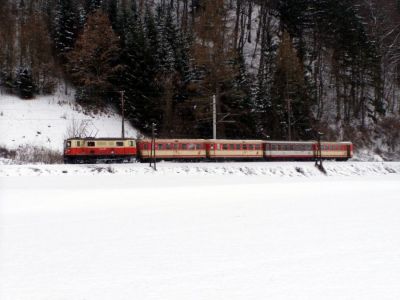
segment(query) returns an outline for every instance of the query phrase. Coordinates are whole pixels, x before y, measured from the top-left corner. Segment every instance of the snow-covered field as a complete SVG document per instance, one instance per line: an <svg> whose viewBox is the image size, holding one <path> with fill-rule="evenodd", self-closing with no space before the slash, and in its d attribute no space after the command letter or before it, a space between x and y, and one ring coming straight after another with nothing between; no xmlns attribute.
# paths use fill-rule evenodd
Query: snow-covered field
<svg viewBox="0 0 400 300"><path fill-rule="evenodd" d="M181 164L161 163L155 173L145 164L88 166L42 165L23 166L1 165L0 173L0 299L174 299L400 299L400 163L326 163L328 176L322 175L311 163L237 164Z"/></svg>
<svg viewBox="0 0 400 300"><path fill-rule="evenodd" d="M75 103L72 95L69 96L59 93L52 96L44 96L30 100L22 100L14 96L0 95L0 147L4 147L8 149L16 149L20 146L28 145L47 148L60 151L63 149L63 142L73 124L87 124L87 134L94 135L98 137L113 137L121 135L121 117L110 109L107 113L94 115L85 113L81 106ZM126 122L125 127L125 132L126 136L133 137L137 137L137 131Z"/></svg>

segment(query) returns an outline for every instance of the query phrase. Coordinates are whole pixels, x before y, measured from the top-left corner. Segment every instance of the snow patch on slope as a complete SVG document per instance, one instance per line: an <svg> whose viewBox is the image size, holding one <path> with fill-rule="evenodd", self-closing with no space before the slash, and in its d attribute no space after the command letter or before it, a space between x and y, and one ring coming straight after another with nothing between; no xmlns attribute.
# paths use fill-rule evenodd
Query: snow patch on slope
<svg viewBox="0 0 400 300"><path fill-rule="evenodd" d="M121 117L111 108L104 113L96 114L90 114L84 111L82 107L73 100L73 95L66 95L59 93L51 96L44 96L29 100L22 100L14 96L4 95L0 95L0 146L9 149L16 149L21 146L30 145L37 147L43 147L59 151L63 150L63 142L66 137L68 128L71 126L72 122L86 122L88 125L89 134L99 137L117 137L121 136ZM125 127L125 135L129 137L137 138L138 132L126 122Z"/></svg>

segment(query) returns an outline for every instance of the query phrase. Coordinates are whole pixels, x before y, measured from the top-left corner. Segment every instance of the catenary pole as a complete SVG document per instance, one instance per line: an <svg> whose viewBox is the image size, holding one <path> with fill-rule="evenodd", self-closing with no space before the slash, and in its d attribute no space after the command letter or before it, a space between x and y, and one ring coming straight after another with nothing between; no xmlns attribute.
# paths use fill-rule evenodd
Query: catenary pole
<svg viewBox="0 0 400 300"><path fill-rule="evenodd" d="M122 118L122 123L121 132L122 130L121 135L122 139L126 138L125 137L124 120L124 101L125 103L124 98L124 91L120 91L121 97L121 102Z"/></svg>
<svg viewBox="0 0 400 300"><path fill-rule="evenodd" d="M217 136L217 127L215 126L217 126L216 122L217 124L217 120L216 103L216 95L213 95L212 101L213 111L213 139L215 139L217 138L216 134Z"/></svg>

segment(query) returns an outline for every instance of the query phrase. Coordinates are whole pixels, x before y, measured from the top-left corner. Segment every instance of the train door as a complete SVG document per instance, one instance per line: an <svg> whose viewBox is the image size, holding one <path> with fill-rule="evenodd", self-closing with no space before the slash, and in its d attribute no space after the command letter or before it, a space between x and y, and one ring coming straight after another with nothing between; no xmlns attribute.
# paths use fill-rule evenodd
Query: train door
<svg viewBox="0 0 400 300"><path fill-rule="evenodd" d="M215 153L214 149L215 147L214 143L212 142L207 142L206 145L206 154L207 158L213 158L213 157Z"/></svg>
<svg viewBox="0 0 400 300"><path fill-rule="evenodd" d="M242 154L243 156L247 156L248 152L247 149L248 151L248 145L244 143L243 145L242 143Z"/></svg>
<svg viewBox="0 0 400 300"><path fill-rule="evenodd" d="M175 142L175 143L172 144L172 146L173 158L179 158L180 154L179 156L179 144Z"/></svg>
<svg viewBox="0 0 400 300"><path fill-rule="evenodd" d="M314 159L317 159L319 156L319 147L318 143L314 143L312 146L313 156Z"/></svg>
<svg viewBox="0 0 400 300"><path fill-rule="evenodd" d="M350 158L352 157L352 151L351 150L352 146L353 145L350 144L346 145L347 151L347 156L345 157Z"/></svg>
<svg viewBox="0 0 400 300"><path fill-rule="evenodd" d="M268 143L264 143L263 145L264 151L264 155L263 153L264 158L269 159L270 159L272 155L272 150L271 152L272 145Z"/></svg>

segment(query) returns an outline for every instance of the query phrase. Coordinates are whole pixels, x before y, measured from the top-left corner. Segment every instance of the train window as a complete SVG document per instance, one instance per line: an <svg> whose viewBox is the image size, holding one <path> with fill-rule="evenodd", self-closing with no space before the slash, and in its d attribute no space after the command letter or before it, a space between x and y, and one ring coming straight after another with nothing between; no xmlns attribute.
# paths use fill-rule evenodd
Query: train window
<svg viewBox="0 0 400 300"><path fill-rule="evenodd" d="M195 148L195 144L189 144L188 147L189 150L194 150Z"/></svg>
<svg viewBox="0 0 400 300"><path fill-rule="evenodd" d="M247 150L248 148L246 144L243 144L242 147L243 150Z"/></svg>
<svg viewBox="0 0 400 300"><path fill-rule="evenodd" d="M187 144L182 144L181 146L182 150L186 150L187 148Z"/></svg>
<svg viewBox="0 0 400 300"><path fill-rule="evenodd" d="M134 146L134 142L132 141L131 140L129 144L132 148Z"/></svg>
<svg viewBox="0 0 400 300"><path fill-rule="evenodd" d="M255 147L256 150L261 150L261 145L260 144L256 144Z"/></svg>
<svg viewBox="0 0 400 300"><path fill-rule="evenodd" d="M173 148L175 149L173 150L178 150L178 144L174 144Z"/></svg>
<svg viewBox="0 0 400 300"><path fill-rule="evenodd" d="M163 150L163 144L158 144L158 150Z"/></svg>
<svg viewBox="0 0 400 300"><path fill-rule="evenodd" d="M72 147L71 146L71 141L67 141L66 146L68 148Z"/></svg>
<svg viewBox="0 0 400 300"><path fill-rule="evenodd" d="M116 144L116 146L120 146L118 147L123 146L123 142L121 141L117 141Z"/></svg>
<svg viewBox="0 0 400 300"><path fill-rule="evenodd" d="M146 143L143 144L143 149L146 150L148 149L148 144Z"/></svg>
<svg viewBox="0 0 400 300"><path fill-rule="evenodd" d="M168 143L164 146L166 146L166 150L170 150L171 149L171 145L172 144Z"/></svg>
<svg viewBox="0 0 400 300"><path fill-rule="evenodd" d="M196 150L200 150L201 148L201 144L196 144Z"/></svg>
<svg viewBox="0 0 400 300"><path fill-rule="evenodd" d="M80 145L80 141L77 141L77 145L79 148Z"/></svg>
<svg viewBox="0 0 400 300"><path fill-rule="evenodd" d="M95 142L93 141L89 141L88 143L87 141L87 146L90 147L94 147L95 146Z"/></svg>
<svg viewBox="0 0 400 300"><path fill-rule="evenodd" d="M210 150L214 150L214 144L210 144Z"/></svg>
<svg viewBox="0 0 400 300"><path fill-rule="evenodd" d="M229 147L230 150L235 150L235 145L234 144L230 144Z"/></svg>
<svg viewBox="0 0 400 300"><path fill-rule="evenodd" d="M252 144L249 145L249 150L254 150L254 145Z"/></svg>
<svg viewBox="0 0 400 300"><path fill-rule="evenodd" d="M236 150L240 150L241 149L240 144L236 144Z"/></svg>
<svg viewBox="0 0 400 300"><path fill-rule="evenodd" d="M228 150L228 144L223 144L223 150Z"/></svg>

